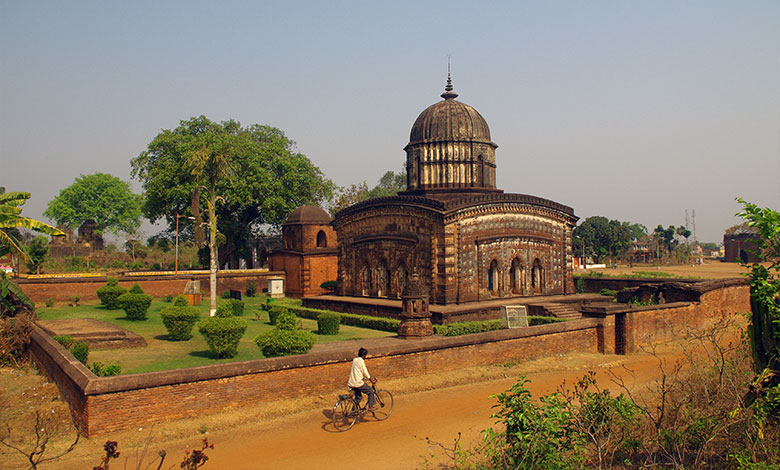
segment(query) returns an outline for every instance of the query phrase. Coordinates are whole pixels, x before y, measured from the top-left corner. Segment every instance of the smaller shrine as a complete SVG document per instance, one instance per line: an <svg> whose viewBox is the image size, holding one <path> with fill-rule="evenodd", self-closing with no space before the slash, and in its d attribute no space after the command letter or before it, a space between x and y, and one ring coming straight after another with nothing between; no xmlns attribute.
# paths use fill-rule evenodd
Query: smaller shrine
<svg viewBox="0 0 780 470"><path fill-rule="evenodd" d="M269 254L269 270L274 271L284 271L286 275L285 294L291 297L301 297L325 294L330 292L320 286L323 282L337 280L338 254L336 233L331 226L331 217L321 208L314 206L301 206L293 211L288 217L282 227L282 248Z"/></svg>
<svg viewBox="0 0 780 470"><path fill-rule="evenodd" d="M408 338L423 337L433 335L433 329L431 321L431 314L429 308L429 295L427 290L416 274L413 274L409 282L406 284L402 293L402 311L400 315L401 321L398 330L399 337Z"/></svg>

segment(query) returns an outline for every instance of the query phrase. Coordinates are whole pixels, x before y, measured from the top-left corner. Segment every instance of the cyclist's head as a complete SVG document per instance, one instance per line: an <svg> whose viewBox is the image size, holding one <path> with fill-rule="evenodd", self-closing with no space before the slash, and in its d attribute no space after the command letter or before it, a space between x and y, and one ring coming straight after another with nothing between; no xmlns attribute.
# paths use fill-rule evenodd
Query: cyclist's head
<svg viewBox="0 0 780 470"><path fill-rule="evenodd" d="M358 356L362 358L365 358L367 355L368 351L364 348L361 347L358 352Z"/></svg>

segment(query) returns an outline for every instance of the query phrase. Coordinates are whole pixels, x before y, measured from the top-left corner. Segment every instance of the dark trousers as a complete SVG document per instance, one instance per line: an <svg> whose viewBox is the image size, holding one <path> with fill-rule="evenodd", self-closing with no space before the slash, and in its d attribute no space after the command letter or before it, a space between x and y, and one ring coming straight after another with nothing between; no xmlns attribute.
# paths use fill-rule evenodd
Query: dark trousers
<svg viewBox="0 0 780 470"><path fill-rule="evenodd" d="M352 387L355 393L356 398L359 402L361 399L361 393L366 393L368 396L368 403L370 407L374 407L376 403L374 391L372 387L364 383L361 387Z"/></svg>

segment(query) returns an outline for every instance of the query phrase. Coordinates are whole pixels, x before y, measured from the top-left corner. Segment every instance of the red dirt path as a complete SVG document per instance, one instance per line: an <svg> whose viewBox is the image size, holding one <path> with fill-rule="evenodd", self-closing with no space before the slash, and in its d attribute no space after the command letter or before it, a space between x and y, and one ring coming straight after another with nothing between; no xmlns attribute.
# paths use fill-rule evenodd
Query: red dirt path
<svg viewBox="0 0 780 470"><path fill-rule="evenodd" d="M459 386L441 390L410 394L396 397L395 408L389 419L383 422L360 421L349 431L340 433L335 431L329 421L326 410L305 413L277 427L257 432L236 435L218 434L210 436L211 441L218 444L209 454L208 468L225 469L340 469L347 468L416 469L433 450L426 442L425 437L450 447L460 431L464 443L475 442L481 430L492 425L491 408L495 401L487 398L492 394L508 390L516 381L516 377L483 383ZM535 395L553 392L565 380L569 384L581 377L585 369L528 374L532 381L529 387ZM637 386L646 385L658 377L658 361L646 354L628 356L624 364L636 374ZM601 386L612 388L607 371L610 367L597 369L597 380ZM681 356L678 350L664 354L667 359L676 360ZM613 363L611 370L620 375L626 375L625 370Z"/></svg>

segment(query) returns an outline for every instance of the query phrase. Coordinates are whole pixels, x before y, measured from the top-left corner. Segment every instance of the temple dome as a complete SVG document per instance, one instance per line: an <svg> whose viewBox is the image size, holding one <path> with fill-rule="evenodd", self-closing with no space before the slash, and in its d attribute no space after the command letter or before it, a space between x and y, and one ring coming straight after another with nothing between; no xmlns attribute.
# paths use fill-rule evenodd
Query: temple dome
<svg viewBox="0 0 780 470"><path fill-rule="evenodd" d="M316 206L307 206L309 205L299 207L292 211L286 220L284 224L330 224L331 218L327 212L321 208Z"/></svg>
<svg viewBox="0 0 780 470"><path fill-rule="evenodd" d="M487 122L474 108L464 103L457 101L452 97L431 105L420 114L412 127L410 134L410 144L434 141L468 141L491 142L490 132ZM442 96L447 95L446 91Z"/></svg>

